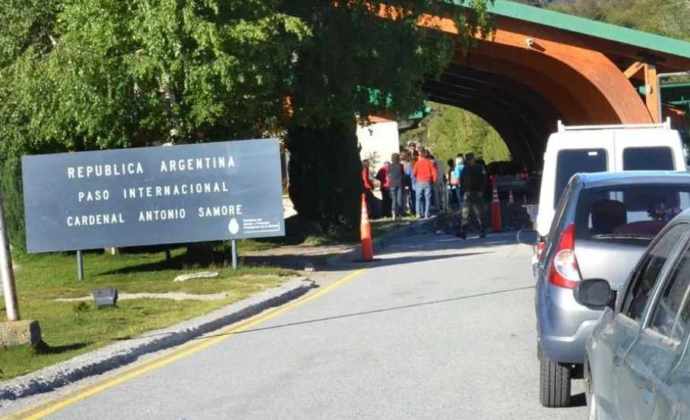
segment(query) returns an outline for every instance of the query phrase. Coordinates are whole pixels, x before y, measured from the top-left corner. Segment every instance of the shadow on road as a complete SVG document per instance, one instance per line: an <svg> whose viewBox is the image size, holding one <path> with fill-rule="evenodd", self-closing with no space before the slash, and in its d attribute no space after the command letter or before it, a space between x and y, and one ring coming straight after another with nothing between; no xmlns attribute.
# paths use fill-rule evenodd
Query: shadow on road
<svg viewBox="0 0 690 420"><path fill-rule="evenodd" d="M371 310L337 315L289 323L282 324L266 327L251 329L239 332L224 334L210 335L199 339L205 339L219 336L251 333L297 326L358 317L423 307L455 302L486 297L512 293L535 289L534 285L516 288L499 290L450 298L422 302L411 304Z"/></svg>
<svg viewBox="0 0 690 420"><path fill-rule="evenodd" d="M342 254L301 255L297 253L291 253L276 255L240 255L240 266L261 266L276 267L303 271L307 266L313 266L319 271L341 271L345 269L415 263L420 262L476 255L481 255L485 249L497 246L516 244L515 232L493 234L484 239L471 237L464 241L450 235L425 232L417 232L405 237L397 236L376 245L375 254L379 259L373 264L359 264L360 252L355 250ZM227 255L215 253L208 256L207 261L192 261L186 254L174 256L168 261L163 260L151 263L102 272L98 275L127 274L156 271L191 269L202 269L222 267L227 263ZM463 250L470 251L456 254L384 258L386 255L410 252L425 252Z"/></svg>

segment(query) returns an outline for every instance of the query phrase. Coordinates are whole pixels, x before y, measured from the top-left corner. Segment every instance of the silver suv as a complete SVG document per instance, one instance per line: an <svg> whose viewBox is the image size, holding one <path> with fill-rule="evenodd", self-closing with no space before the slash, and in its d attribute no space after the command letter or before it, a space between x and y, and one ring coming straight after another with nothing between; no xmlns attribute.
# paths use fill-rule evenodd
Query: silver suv
<svg viewBox="0 0 690 420"><path fill-rule="evenodd" d="M616 173L577 174L570 181L560 198L550 232L545 240L535 271L536 278L536 306L538 341L538 353L540 360L540 397L542 405L549 407L564 407L570 404L571 379L581 377L585 353L585 344L602 312L582 305L575 300L574 291L582 279L600 278L609 280L612 289L617 290L623 286L631 271L655 235L677 214L690 205L690 174L675 172L627 172Z"/></svg>
<svg viewBox="0 0 690 420"><path fill-rule="evenodd" d="M579 302L594 308L606 308L587 345L587 357L584 370L591 420L615 419L626 420L689 420L690 416L690 357L688 353L690 334L690 211L686 211L657 236L632 273L625 287L614 293L605 279L585 279L578 287L575 294Z"/></svg>

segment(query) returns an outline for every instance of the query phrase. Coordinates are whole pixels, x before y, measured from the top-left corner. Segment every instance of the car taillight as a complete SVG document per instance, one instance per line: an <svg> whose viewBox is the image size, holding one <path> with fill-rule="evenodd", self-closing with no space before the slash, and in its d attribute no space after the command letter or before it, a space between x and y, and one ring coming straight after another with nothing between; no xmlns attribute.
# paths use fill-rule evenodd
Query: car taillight
<svg viewBox="0 0 690 420"><path fill-rule="evenodd" d="M571 289L575 289L578 283L581 279L574 248L575 242L575 226L572 224L565 228L561 235L549 272L549 281L553 284L560 287Z"/></svg>

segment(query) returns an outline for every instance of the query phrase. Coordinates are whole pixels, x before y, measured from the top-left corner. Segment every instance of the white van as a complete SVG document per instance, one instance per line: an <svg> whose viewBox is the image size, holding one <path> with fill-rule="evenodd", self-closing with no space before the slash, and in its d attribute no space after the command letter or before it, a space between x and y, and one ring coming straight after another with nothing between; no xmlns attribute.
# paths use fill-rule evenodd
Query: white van
<svg viewBox="0 0 690 420"><path fill-rule="evenodd" d="M544 162L536 229L541 237L547 236L553 219L556 205L564 188L575 173L606 172L637 170L662 170L685 171L686 167L684 151L679 133L671 129L670 120L663 124L643 125L578 126L564 126L559 120L558 131L550 136L544 157Z"/></svg>

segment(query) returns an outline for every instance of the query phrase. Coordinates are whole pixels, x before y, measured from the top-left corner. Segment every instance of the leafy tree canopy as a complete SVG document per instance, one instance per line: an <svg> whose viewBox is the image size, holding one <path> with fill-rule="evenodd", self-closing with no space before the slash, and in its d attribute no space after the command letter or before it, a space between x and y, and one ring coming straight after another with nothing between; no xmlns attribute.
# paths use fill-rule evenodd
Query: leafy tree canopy
<svg viewBox="0 0 690 420"><path fill-rule="evenodd" d="M72 151L158 144L164 142L197 142L261 136L293 127L349 127L341 123L374 113L404 114L422 105L422 80L438 75L452 57L457 46L467 46L471 34L489 29L485 0L464 0L471 13L435 0L94 0L5 0L0 5L0 158L1 183L11 203L9 211L19 232L22 224L21 191L19 156L27 153ZM455 19L465 37L451 38L416 26L425 11ZM367 95L371 87L393 100L373 107ZM287 97L293 117L289 122L284 118ZM337 189L341 180L326 182ZM340 134L354 127L335 129ZM313 139L320 137L314 133L304 138Z"/></svg>
<svg viewBox="0 0 690 420"><path fill-rule="evenodd" d="M684 0L559 0L545 2L547 7L564 12L641 30L681 39L690 40L690 3Z"/></svg>
<svg viewBox="0 0 690 420"><path fill-rule="evenodd" d="M512 158L505 143L498 133L484 120L473 113L451 106L430 102L428 104L432 112L419 123L417 128L404 132L400 138L403 143L414 141L430 148L436 157L445 161L455 157L459 153L465 154L472 153L482 158L488 163L499 161L508 161Z"/></svg>
<svg viewBox="0 0 690 420"><path fill-rule="evenodd" d="M292 0L284 2L289 14L302 17L311 29L312 35L300 52L295 81L295 108L299 123L320 125L324 119L332 118L349 119L354 114L365 116L382 112L399 116L416 111L423 105L424 97L421 87L425 79L438 77L453 57L457 47L468 48L475 33L485 34L491 28L484 0L468 0L464 2L475 12L469 13L457 7L448 8L443 2L432 0L395 0L381 1L361 0L347 1L347 7L331 5L346 2L322 2L311 0ZM463 36L454 38L418 26L418 21L425 14L448 16L456 21ZM371 102L371 89L376 89L381 100ZM378 14L382 10L385 18Z"/></svg>
<svg viewBox="0 0 690 420"><path fill-rule="evenodd" d="M31 145L30 149L43 150L58 149L75 150L136 145L160 141L203 141L210 138L258 135L277 128L286 96L293 96L296 117L307 124L334 117L350 119L355 112L363 116L373 111L366 88L378 88L395 99L388 112L406 112L422 102L421 80L438 74L453 54L455 40L417 27L416 21L423 12L444 13L456 19L465 33L488 27L483 0L467 0L478 13L464 14L431 0L353 1L273 0L5 0L0 7L0 57L0 134L6 139ZM386 9L393 19L382 19L376 15L382 5L393 6Z"/></svg>
<svg viewBox="0 0 690 420"><path fill-rule="evenodd" d="M220 130L225 135L259 132L270 124L268 116L278 115L281 107L279 93L285 90L294 66L294 52L310 34L309 28L298 18L279 12L275 1L94 0L7 0L0 5L0 25L11 28L0 33L0 134L16 143L45 143L69 150L127 146L169 140L200 141ZM29 147L42 150L46 147Z"/></svg>

